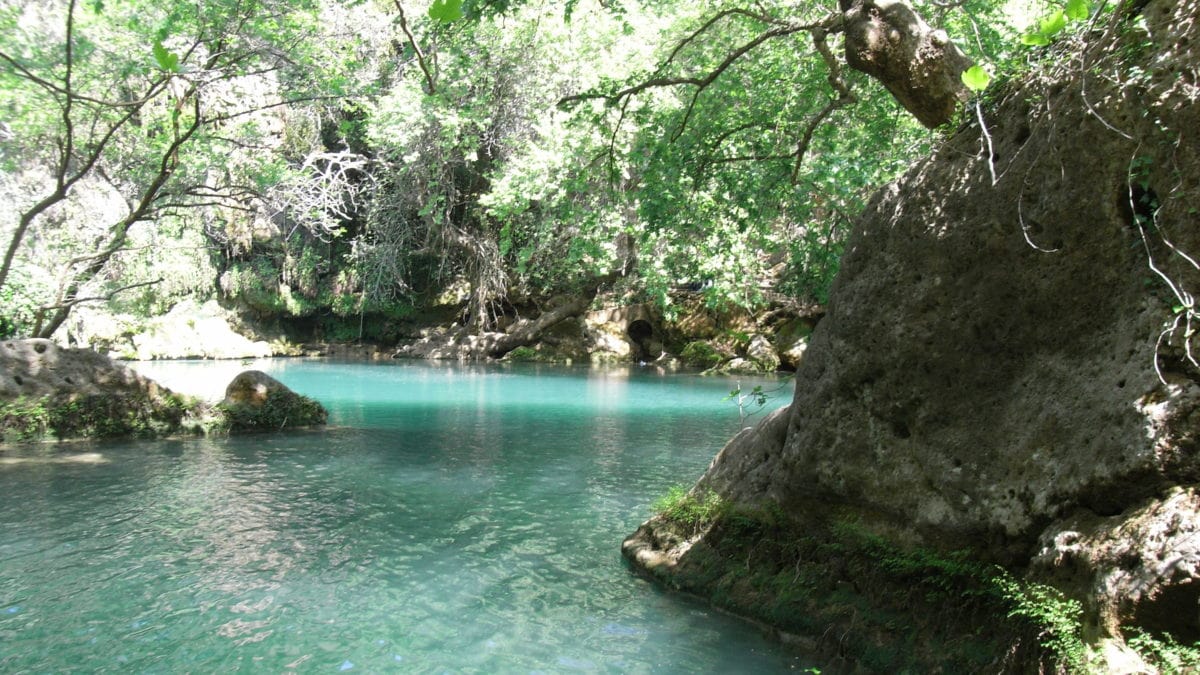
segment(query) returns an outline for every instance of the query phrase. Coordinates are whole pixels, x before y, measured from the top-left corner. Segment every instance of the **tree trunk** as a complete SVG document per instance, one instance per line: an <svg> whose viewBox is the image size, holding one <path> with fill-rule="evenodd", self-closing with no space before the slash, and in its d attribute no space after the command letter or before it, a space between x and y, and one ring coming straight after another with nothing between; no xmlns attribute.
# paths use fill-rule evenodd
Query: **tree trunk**
<svg viewBox="0 0 1200 675"><path fill-rule="evenodd" d="M953 43L944 31L932 29L906 2L899 0L841 0L844 21L846 60L851 67L873 77L885 86L898 102L928 128L934 128L950 121L962 102L969 99L970 93L961 80L961 75L973 62Z"/></svg>
<svg viewBox="0 0 1200 675"><path fill-rule="evenodd" d="M601 288L612 283L619 276L619 272L610 272L591 281L583 292L575 298L543 313L534 319L520 321L511 326L505 333L498 334L488 343L483 346L483 354L491 358L499 358L516 348L532 344L539 340L543 332L565 320L582 314L589 307Z"/></svg>
<svg viewBox="0 0 1200 675"><path fill-rule="evenodd" d="M548 311L544 312L535 319L518 321L504 333L499 335L487 348L487 357L499 358L516 348L529 345L537 341L544 331L569 318L582 314L589 306L595 294L590 297L581 296Z"/></svg>

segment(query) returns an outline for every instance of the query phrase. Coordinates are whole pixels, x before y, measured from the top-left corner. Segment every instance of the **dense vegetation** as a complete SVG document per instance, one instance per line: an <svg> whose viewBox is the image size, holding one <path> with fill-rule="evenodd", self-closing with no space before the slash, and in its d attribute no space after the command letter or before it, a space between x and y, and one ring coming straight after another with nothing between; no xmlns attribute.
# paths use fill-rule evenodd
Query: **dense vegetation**
<svg viewBox="0 0 1200 675"><path fill-rule="evenodd" d="M327 339L389 338L392 322L438 304L460 307L463 325L490 330L507 311L608 284L619 302L652 301L668 309L679 286L701 288L709 305L757 308L772 291L823 302L849 225L868 194L938 139L898 106L885 89L842 63L838 8L827 2L592 2L541 3L350 0L208 0L198 3L152 3L139 0L26 0L0 7L0 176L5 254L0 271L0 335L62 337L86 322L109 322L112 334L131 333L184 298L216 298L252 320L288 319ZM997 2L914 3L932 24L947 28L973 60L999 65L1015 53Z"/></svg>

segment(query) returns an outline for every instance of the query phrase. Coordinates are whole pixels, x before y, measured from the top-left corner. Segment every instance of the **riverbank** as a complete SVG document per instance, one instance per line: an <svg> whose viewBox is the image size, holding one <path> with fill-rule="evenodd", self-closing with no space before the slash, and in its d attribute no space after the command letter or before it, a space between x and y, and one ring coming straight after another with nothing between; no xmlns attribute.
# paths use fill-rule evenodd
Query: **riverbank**
<svg viewBox="0 0 1200 675"><path fill-rule="evenodd" d="M223 399L210 401L176 393L125 365L89 349L62 348L50 340L8 340L0 343L0 370L7 375L0 382L0 442L63 440L82 438L159 438L169 436L248 432L325 424L326 410L314 400L296 394L274 379L258 371L239 372L226 386Z"/></svg>
<svg viewBox="0 0 1200 675"><path fill-rule="evenodd" d="M600 297L593 305L566 302L549 309L529 308L483 333L464 326L456 321L460 313L449 307L394 322L389 341L332 340L308 323L289 322L281 317L251 319L212 301L183 300L166 314L150 320L110 316L97 309L86 313L67 331L66 340L74 346L89 347L117 359L133 361L189 359L257 359L278 356L319 356L372 359L403 358L470 361L495 360L564 364L651 364L668 369L684 368L739 375L794 371L803 357L809 336L825 310L780 298L759 312L730 308L719 311L708 308L698 294L681 293L675 298L672 313L650 304L621 305L613 298Z"/></svg>

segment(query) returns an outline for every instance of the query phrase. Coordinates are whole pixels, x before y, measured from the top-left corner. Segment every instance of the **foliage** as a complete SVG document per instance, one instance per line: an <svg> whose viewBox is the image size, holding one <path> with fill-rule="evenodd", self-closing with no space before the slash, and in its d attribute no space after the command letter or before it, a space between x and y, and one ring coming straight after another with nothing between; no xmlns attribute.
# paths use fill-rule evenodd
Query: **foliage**
<svg viewBox="0 0 1200 675"><path fill-rule="evenodd" d="M1056 36L1065 30L1069 22L1086 20L1092 14L1089 0L1067 0L1065 4L1045 15L1038 21L1037 28L1023 34L1020 39L1022 44L1030 46L1048 46Z"/></svg>
<svg viewBox="0 0 1200 675"><path fill-rule="evenodd" d="M700 493L689 491L682 486L677 485L669 488L667 494L655 501L652 507L654 511L664 518L686 528L694 534L708 527L728 510L728 504L719 494L711 491Z"/></svg>
<svg viewBox="0 0 1200 675"><path fill-rule="evenodd" d="M337 87L329 69L318 67L302 44L316 30L316 2L214 0L208 3L161 5L134 0L86 3L60 1L8 6L0 13L0 28L8 38L0 54L0 104L9 136L3 153L28 184L2 230L10 236L0 271L0 289L7 287L11 274L21 269L52 269L56 278L49 289L18 285L13 291L39 307L33 320L17 329L23 334L51 335L78 303L110 300L123 291L154 285L158 280L128 283L111 262L130 247L131 228L195 209L247 213L260 191L257 168L269 162L263 128L272 121L268 110L320 96ZM63 207L81 199L101 199L105 204L70 222L60 219ZM320 95L312 93L314 76L323 76Z"/></svg>
<svg viewBox="0 0 1200 675"><path fill-rule="evenodd" d="M1009 617L1022 617L1029 620L1039 627L1039 642L1056 655L1059 661L1072 672L1082 671L1087 655L1087 648L1082 638L1082 605L1076 600L1067 598L1057 589L1047 585L1019 581L1003 570L999 570L993 578L995 586L1012 607L1009 612Z"/></svg>
<svg viewBox="0 0 1200 675"><path fill-rule="evenodd" d="M739 380L734 388L725 399L736 402L739 413L739 423L744 425L747 418L762 411L774 393L783 387L778 387L769 391L764 389L762 385L756 385L748 392L743 389Z"/></svg>
<svg viewBox="0 0 1200 675"><path fill-rule="evenodd" d="M858 103L846 108L809 33L789 28L745 53L703 88L652 87L617 103L602 96L649 78L712 72L735 46L781 26L823 21L832 8L820 3L761 2L750 12L720 2L668 3L576 1L544 4L502 0L411 0L396 2L225 0L174 7L132 0L80 4L59 0L39 10L17 6L0 12L0 29L12 29L16 69L0 73L0 106L16 140L0 144L0 160L19 168L26 187L4 186L18 204L34 204L66 166L80 166L89 145L81 129L116 129L95 160L52 211L35 213L8 280L0 279L6 332L46 332L77 302L102 302L123 313L161 314L180 297L216 292L263 317L358 318L361 327L429 303L449 286L466 283L469 308L462 318L475 330L492 329L501 315L558 295L586 292L615 269L626 300L658 302L669 315L675 288L699 283L709 307L759 307L773 290L824 303L851 221L873 188L893 177L931 140L877 87L849 71L840 75ZM974 35L965 45L974 57L1001 44L995 2L924 4L953 35ZM77 158L64 165L54 139L74 142ZM71 64L68 96L26 75L61 84ZM130 102L139 102L135 117L122 118Z"/></svg>
<svg viewBox="0 0 1200 675"><path fill-rule="evenodd" d="M1169 635L1158 637L1143 631L1134 630L1126 640L1127 645L1133 649L1149 663L1159 669L1161 673L1171 674L1196 672L1200 667L1200 642L1189 645L1180 644Z"/></svg>

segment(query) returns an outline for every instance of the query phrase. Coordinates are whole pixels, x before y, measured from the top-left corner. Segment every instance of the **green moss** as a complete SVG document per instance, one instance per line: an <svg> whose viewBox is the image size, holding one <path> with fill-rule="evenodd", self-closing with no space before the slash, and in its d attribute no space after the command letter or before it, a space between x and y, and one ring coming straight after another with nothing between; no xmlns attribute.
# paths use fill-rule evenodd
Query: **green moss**
<svg viewBox="0 0 1200 675"><path fill-rule="evenodd" d="M152 396L144 392L95 395L67 395L36 397L22 397L0 406L0 437L5 441L22 441L79 438L152 438L186 431L185 419L199 412L203 405L197 401L174 395Z"/></svg>
<svg viewBox="0 0 1200 675"><path fill-rule="evenodd" d="M271 431L292 427L324 424L327 416L325 409L313 399L284 392L272 392L261 407L219 405L211 407L199 401L173 394L154 396L143 393L25 397L0 405L0 442L59 440L81 438L111 439L116 438L155 438L172 435L259 431Z"/></svg>
<svg viewBox="0 0 1200 675"><path fill-rule="evenodd" d="M505 360L516 362L537 362L541 360L541 355L533 348L525 346L521 346L514 349L509 352L504 356Z"/></svg>
<svg viewBox="0 0 1200 675"><path fill-rule="evenodd" d="M815 516L800 524L777 508L750 509L707 497L699 497L677 490L659 501L660 523L684 539L704 531L673 568L658 568L653 572L667 585L710 598L719 607L766 622L785 632L820 638L820 649L853 660L868 672L977 672L1029 668L1035 670L1056 663L1069 664L1071 658L1053 652L1053 645L1038 646L1046 628L1037 617L1014 611L1016 604L996 582L999 570L962 552L942 552L896 545L852 520ZM812 505L811 513L828 512L828 505Z"/></svg>
<svg viewBox="0 0 1200 675"><path fill-rule="evenodd" d="M723 356L706 341L694 341L685 345L680 354L680 358L687 367L711 368L724 360Z"/></svg>
<svg viewBox="0 0 1200 675"><path fill-rule="evenodd" d="M321 404L311 398L285 391L272 391L267 394L266 400L260 406L217 404L217 410L223 417L220 427L231 432L274 431L292 427L319 425L326 424L327 412Z"/></svg>

